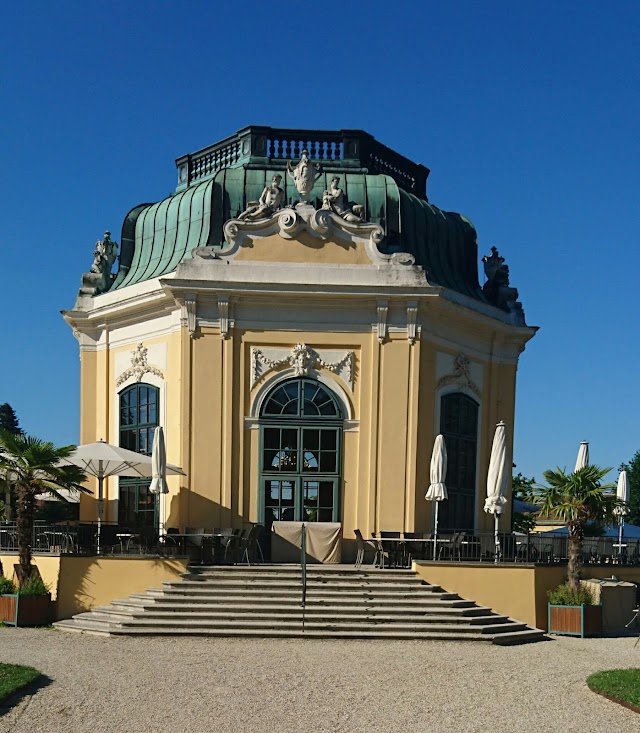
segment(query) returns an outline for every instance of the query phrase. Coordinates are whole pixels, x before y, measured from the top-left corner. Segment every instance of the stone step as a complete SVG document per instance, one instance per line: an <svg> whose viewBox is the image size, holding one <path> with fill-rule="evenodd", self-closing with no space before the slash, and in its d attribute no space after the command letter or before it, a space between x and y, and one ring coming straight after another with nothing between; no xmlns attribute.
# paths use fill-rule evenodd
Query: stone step
<svg viewBox="0 0 640 733"><path fill-rule="evenodd" d="M77 618L80 623L88 622L93 623L102 622L125 628L192 628L213 629L222 628L230 630L257 629L296 629L302 626L302 620L281 621L264 618L252 619L225 619L217 620L188 618L183 620L178 624L173 620L146 618L109 618L107 614L90 613L86 615L82 614ZM384 629L409 633L413 631L421 632L423 629L416 629L415 625L399 623L391 624L362 621L349 622L340 620L335 622L311 620L305 619L304 629L315 630L367 631ZM450 632L454 631L464 634L473 634L477 633L492 634L527 630L526 624L520 623L473 625L460 625L439 622L429 625L428 631Z"/></svg>
<svg viewBox="0 0 640 733"><path fill-rule="evenodd" d="M163 585L168 586L203 587L239 587L254 586L268 588L272 587L293 588L302 588L302 580L298 578L263 577L257 576L244 577L228 576L195 578L191 574L179 581L166 581ZM307 579L307 587L362 588L378 588L389 592L401 589L416 589L431 590L436 587L422 582L418 579L396 579L389 581L381 581L375 578L371 579L358 579L318 577Z"/></svg>
<svg viewBox="0 0 640 733"><path fill-rule="evenodd" d="M426 624L464 624L468 626L505 624L512 623L508 617L496 615L468 616L440 614L417 616L362 613L303 613L301 609L296 614L275 612L265 613L250 611L239 613L237 611L211 612L197 614L185 611L176 611L170 612L145 609L144 613L123 610L109 605L84 614L79 614L77 618L89 617L109 621L123 622L136 619L141 620L161 620L179 623L192 620L205 621L258 621L267 623L278 622L300 622L303 617L310 622L319 622L362 623L371 622L383 624L407 624L416 626Z"/></svg>
<svg viewBox="0 0 640 733"><path fill-rule="evenodd" d="M447 632L430 630L405 632L395 629L384 629L349 631L338 630L296 629L202 629L173 627L157 628L129 628L99 623L67 621L56 622L55 626L65 630L103 635L177 636L223 637L292 638L313 639L352 638L412 640L469 641L479 641L487 643L511 644L542 640L545 635L537 629L529 632L516 632L512 635L506 634L461 633L457 630Z"/></svg>
<svg viewBox="0 0 640 733"><path fill-rule="evenodd" d="M147 592L154 593L161 592L166 595L197 596L210 595L214 593L218 596L223 595L227 597L240 594L251 596L270 597L276 596L282 597L301 598L302 589L300 586L296 588L259 586L246 585L242 586L201 586L197 583L183 584L167 583L160 589L152 589ZM373 597L384 599L412 598L416 599L423 598L459 599L456 593L438 592L432 591L428 588L387 590L387 589L348 587L335 587L331 585L317 587L307 586L307 598L345 597Z"/></svg>
<svg viewBox="0 0 640 733"><path fill-rule="evenodd" d="M381 598L377 596L346 596L333 594L325 597L307 596L307 607L322 607L328 604L341 606L357 604L366 607L392 607L400 605L420 609L425 609L441 607L470 608L474 606L474 602L461 599L454 594L452 598L415 598L410 597L396 598ZM147 595L137 594L132 595L132 599L141 600L154 600L159 604L181 600L186 603L195 604L199 603L212 605L219 604L227 604L231 602L249 604L260 606L267 604L287 605L293 607L301 607L301 596L253 595L240 594L234 595L202 595L171 593L169 594L151 594Z"/></svg>
<svg viewBox="0 0 640 733"><path fill-rule="evenodd" d="M191 604L167 601L159 603L154 599L125 599L112 602L109 607L125 612L160 612L167 613L182 612L194 614L219 613L243 613L247 612L264 613L279 613L289 615L301 613L301 604L291 605L274 604L257 606L253 603L221 603L209 604L199 603ZM307 605L307 613L370 613L399 614L414 618L436 613L440 615L472 617L489 615L493 613L490 608L472 605L464 607L433 605L427 607L413 606L376 606L372 604L336 605Z"/></svg>

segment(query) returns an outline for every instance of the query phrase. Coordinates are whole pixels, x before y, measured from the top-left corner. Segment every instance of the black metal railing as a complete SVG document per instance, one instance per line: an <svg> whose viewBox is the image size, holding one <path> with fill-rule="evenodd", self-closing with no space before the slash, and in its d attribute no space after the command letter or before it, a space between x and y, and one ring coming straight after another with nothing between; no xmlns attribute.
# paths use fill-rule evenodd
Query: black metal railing
<svg viewBox="0 0 640 733"><path fill-rule="evenodd" d="M436 541L428 534L395 537L373 537L369 542L374 557L380 554L380 547L384 550L388 565L391 558L392 564L408 566L412 560L421 560L449 562L492 562L511 563L562 564L568 561L568 537L543 533L520 534L506 533L483 533L465 531L455 532L439 532ZM586 537L583 543L581 560L583 564L640 565L640 539L623 538L620 544L617 537Z"/></svg>
<svg viewBox="0 0 640 733"><path fill-rule="evenodd" d="M223 140L194 153L182 156L176 160L178 175L178 190L210 177L223 168L245 164L284 168L287 161L300 159L303 150L307 151L309 158L324 163L327 168L362 168L373 174L389 174L404 189L420 197L426 198L426 184L430 170L423 165L418 164L380 143L371 135L361 130L322 131L250 126Z"/></svg>
<svg viewBox="0 0 640 733"><path fill-rule="evenodd" d="M305 621L306 597L307 591L307 579L306 556L306 527L304 522L301 527L301 570L302 592L301 598L302 616L302 630L304 633Z"/></svg>

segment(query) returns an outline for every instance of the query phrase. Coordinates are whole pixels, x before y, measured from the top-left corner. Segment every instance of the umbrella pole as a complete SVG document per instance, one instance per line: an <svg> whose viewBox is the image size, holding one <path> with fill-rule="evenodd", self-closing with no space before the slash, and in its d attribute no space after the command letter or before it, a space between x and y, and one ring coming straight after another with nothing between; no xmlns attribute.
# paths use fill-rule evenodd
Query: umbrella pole
<svg viewBox="0 0 640 733"><path fill-rule="evenodd" d="M500 545L498 535L499 516L496 512L494 515L494 528L495 550L494 563L498 564L500 552Z"/></svg>
<svg viewBox="0 0 640 733"><path fill-rule="evenodd" d="M622 556L622 540L623 532L624 518L621 514L619 524L619 533L618 544L619 562L621 562Z"/></svg>
<svg viewBox="0 0 640 733"><path fill-rule="evenodd" d="M435 500L435 509L434 532L434 537L433 544L434 542L433 551L433 560L435 561L437 558L437 540L438 518L438 514L439 502Z"/></svg>
<svg viewBox="0 0 640 733"><path fill-rule="evenodd" d="M97 554L100 555L101 553L100 543L101 539L101 523L103 512L103 483L104 477L100 474L98 477L98 512L97 535Z"/></svg>

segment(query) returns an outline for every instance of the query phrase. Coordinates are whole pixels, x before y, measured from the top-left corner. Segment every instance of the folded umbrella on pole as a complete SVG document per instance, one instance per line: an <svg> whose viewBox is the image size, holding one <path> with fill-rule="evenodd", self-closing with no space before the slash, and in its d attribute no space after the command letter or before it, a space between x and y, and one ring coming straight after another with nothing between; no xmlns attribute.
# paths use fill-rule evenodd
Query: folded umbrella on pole
<svg viewBox="0 0 640 733"><path fill-rule="evenodd" d="M589 443L583 440L580 444L576 462L574 472L579 470L583 468L589 464Z"/></svg>
<svg viewBox="0 0 640 733"><path fill-rule="evenodd" d="M438 512L439 502L448 498L445 482L447 467L447 454L446 447L443 436L440 434L435 438L430 467L430 485L425 497L426 500L435 502L434 526L434 538L433 559L436 560L438 519Z"/></svg>
<svg viewBox="0 0 640 733"><path fill-rule="evenodd" d="M619 475L616 495L618 500L622 503L614 508L614 512L618 517L619 528L618 537L618 549L619 557L622 553L622 543L624 523L624 517L628 512L628 504L630 495L630 491L627 472L622 470Z"/></svg>
<svg viewBox="0 0 640 733"><path fill-rule="evenodd" d="M487 494L484 507L486 513L494 515L495 563L497 563L500 553L500 547L498 535L499 516L503 511L506 500L505 495L508 482L508 467L506 443L506 433L505 424L501 421L496 427L492 447L487 479Z"/></svg>

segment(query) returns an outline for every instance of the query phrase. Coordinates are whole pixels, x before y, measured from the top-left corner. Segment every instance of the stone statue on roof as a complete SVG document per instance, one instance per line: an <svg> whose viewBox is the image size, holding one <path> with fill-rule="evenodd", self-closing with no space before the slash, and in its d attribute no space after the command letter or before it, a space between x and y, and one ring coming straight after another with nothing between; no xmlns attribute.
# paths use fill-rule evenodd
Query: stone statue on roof
<svg viewBox="0 0 640 733"><path fill-rule="evenodd" d="M364 221L364 206L357 204L353 204L349 205L342 190L339 186L340 180L339 176L332 176L330 184L330 188L323 193L323 198L322 209L331 211L348 222L356 223Z"/></svg>
<svg viewBox="0 0 640 733"><path fill-rule="evenodd" d="M294 167L292 161L287 161L287 170L288 174L293 180L297 190L300 194L302 202L308 202L310 194L317 180L322 174L320 164L316 164L308 158L308 151L304 149L299 163Z"/></svg>
<svg viewBox="0 0 640 733"><path fill-rule="evenodd" d="M491 246L491 255L482 257L487 280L483 286L483 291L489 302L512 313L518 325L524 325L524 317L521 304L517 302L519 291L509 285L509 268L505 263L505 258L500 256L496 246Z"/></svg>
<svg viewBox="0 0 640 733"><path fill-rule="evenodd" d="M245 211L240 214L237 218L240 220L253 221L268 218L281 208L284 201L284 191L279 185L283 179L281 175L277 174L273 176L271 184L265 187L260 197L259 201L249 202Z"/></svg>
<svg viewBox="0 0 640 733"><path fill-rule="evenodd" d="M115 276L111 272L112 267L117 257L118 244L114 241L110 239L110 231L105 231L103 240L98 241L93 252L93 262L89 272L82 275L82 286L78 295L97 295L107 291L110 287Z"/></svg>

